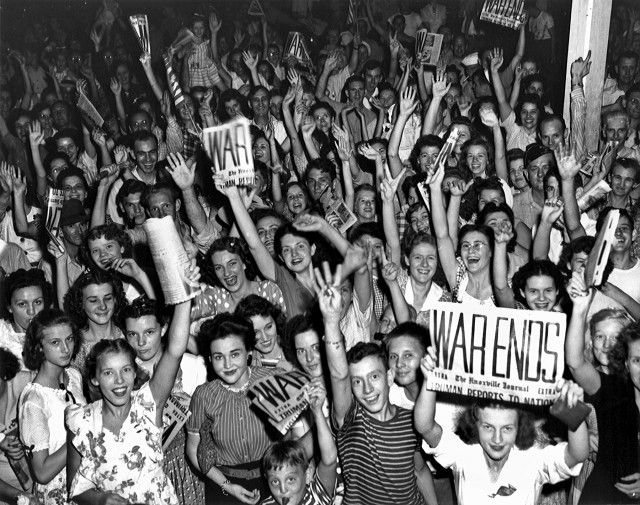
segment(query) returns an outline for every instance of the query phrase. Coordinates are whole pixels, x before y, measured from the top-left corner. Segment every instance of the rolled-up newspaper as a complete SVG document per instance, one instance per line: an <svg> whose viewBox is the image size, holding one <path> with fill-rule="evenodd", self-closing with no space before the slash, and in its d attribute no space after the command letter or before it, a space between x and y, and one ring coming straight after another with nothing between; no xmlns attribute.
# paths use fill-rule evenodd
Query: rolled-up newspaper
<svg viewBox="0 0 640 505"><path fill-rule="evenodd" d="M190 262L181 239L178 233L174 222L169 215L161 219L155 218L147 219L143 225L148 239L148 243L156 268L166 303L172 305L178 304L193 298L200 293L199 284L189 281L186 275Z"/></svg>

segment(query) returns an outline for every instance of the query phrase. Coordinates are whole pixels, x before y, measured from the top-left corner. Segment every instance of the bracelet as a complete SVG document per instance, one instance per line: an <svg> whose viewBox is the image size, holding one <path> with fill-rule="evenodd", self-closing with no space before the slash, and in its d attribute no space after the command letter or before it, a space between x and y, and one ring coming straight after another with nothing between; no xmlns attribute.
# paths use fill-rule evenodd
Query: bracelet
<svg viewBox="0 0 640 505"><path fill-rule="evenodd" d="M583 83L579 83L575 84L572 84L572 88L577 87L583 88L581 87L583 87Z"/></svg>
<svg viewBox="0 0 640 505"><path fill-rule="evenodd" d="M221 489L221 490L224 496L228 496L228 492L225 490L225 486L232 483L231 482L230 480L226 480L220 485Z"/></svg>

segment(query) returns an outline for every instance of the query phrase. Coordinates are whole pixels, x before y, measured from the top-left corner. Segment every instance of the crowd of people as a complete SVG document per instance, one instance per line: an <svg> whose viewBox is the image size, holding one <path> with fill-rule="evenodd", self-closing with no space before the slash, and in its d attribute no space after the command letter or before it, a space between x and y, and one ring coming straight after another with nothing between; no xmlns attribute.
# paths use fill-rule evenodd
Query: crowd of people
<svg viewBox="0 0 640 505"><path fill-rule="evenodd" d="M565 51L546 0L527 1L520 26L511 30L480 20L482 0L325 2L345 13L339 27L331 14L295 0L291 9L275 1L234 2L231 10L210 2L185 15L179 2L149 4L147 39L139 40L128 19L133 13L125 1L105 0L80 7L90 22L72 26L57 16L32 18L28 28L3 44L0 81L0 505L135 505L273 504L284 505L620 504L640 501L640 10L633 2L614 1L598 144L588 142L585 86L601 86L591 78L591 52L566 65L571 78L569 117L557 109L563 91L554 87ZM550 409L435 392L427 379L439 364L428 326L434 302L459 303L471 307L566 313L565 374L555 382L556 400L570 410L587 404L589 414L569 428L548 415ZM196 298L167 305L144 224L155 217L172 221L190 262L183 277L200 288ZM223 170L214 174L203 130L240 120L249 122L255 182L245 186L232 185ZM283 436L256 407L248 391L263 378L292 371L304 372L306 409ZM588 258L613 211L619 216L602 282L592 287L587 274ZM183 428L166 444L167 409L177 403L190 413ZM436 65L415 43L422 29L442 37ZM55 198L62 200L57 229L50 220Z"/></svg>

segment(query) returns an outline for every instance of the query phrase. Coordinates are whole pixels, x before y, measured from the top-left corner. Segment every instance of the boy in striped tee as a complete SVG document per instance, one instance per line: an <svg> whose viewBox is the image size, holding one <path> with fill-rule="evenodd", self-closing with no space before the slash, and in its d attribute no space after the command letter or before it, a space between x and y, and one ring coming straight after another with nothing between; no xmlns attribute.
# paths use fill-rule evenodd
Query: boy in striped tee
<svg viewBox="0 0 640 505"><path fill-rule="evenodd" d="M357 343L347 354L339 326L342 300L338 290L341 282L341 269L339 265L333 280L325 263L325 280L317 271L319 305L323 315L325 330L324 340L333 396L332 403L332 422L336 431L337 443L345 486L343 505L365 504L370 505L424 505L424 500L417 487L415 474L414 455L419 449L419 438L413 428L413 417L411 411L392 405L389 401L389 389L394 380L394 374L388 367L385 350L372 343Z"/></svg>

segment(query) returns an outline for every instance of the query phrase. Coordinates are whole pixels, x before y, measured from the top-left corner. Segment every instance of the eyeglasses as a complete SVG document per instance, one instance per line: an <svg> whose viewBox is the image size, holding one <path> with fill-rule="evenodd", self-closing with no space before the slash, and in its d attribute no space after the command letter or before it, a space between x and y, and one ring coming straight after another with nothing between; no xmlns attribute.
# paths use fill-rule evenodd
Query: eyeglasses
<svg viewBox="0 0 640 505"><path fill-rule="evenodd" d="M473 243L465 242L461 244L461 251L468 252L472 250L476 252L480 252L489 244L482 242L477 241Z"/></svg>

